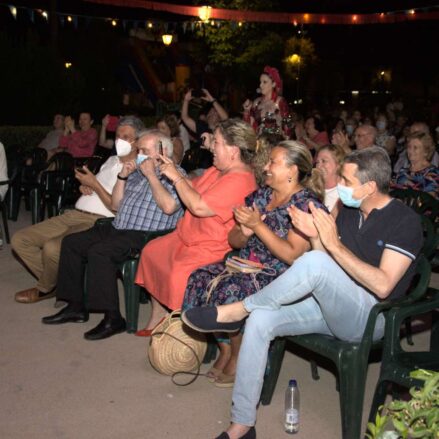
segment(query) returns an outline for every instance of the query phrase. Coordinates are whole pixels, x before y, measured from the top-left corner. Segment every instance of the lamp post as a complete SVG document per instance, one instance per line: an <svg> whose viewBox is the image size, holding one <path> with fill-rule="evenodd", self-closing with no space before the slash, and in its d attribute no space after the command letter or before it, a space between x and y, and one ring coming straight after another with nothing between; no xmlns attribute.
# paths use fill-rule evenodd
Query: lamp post
<svg viewBox="0 0 439 439"><path fill-rule="evenodd" d="M172 43L173 35L171 34L163 34L162 36L162 40L165 45L168 46Z"/></svg>

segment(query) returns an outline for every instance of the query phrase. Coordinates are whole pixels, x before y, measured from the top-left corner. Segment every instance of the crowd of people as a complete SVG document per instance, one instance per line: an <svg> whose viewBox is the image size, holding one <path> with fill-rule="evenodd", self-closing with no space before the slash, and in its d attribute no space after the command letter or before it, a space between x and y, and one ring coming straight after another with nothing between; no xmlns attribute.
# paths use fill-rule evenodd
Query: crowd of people
<svg viewBox="0 0 439 439"><path fill-rule="evenodd" d="M225 108L205 89L185 93L180 114L168 113L157 120L157 126L145 128L135 115L114 119L105 115L99 137L89 113L80 113L78 127L70 116L54 115L54 128L39 145L51 156L63 150L76 157L92 156L98 145L110 154L95 176L87 167L74 171L82 192L73 209L14 233L11 249L36 278L36 286L14 294L19 303L32 303L53 297L67 304L57 313L42 318L44 324L55 325L88 321L90 311L104 313L103 321L83 335L88 340L101 340L125 331L127 325L119 310L117 282L118 265L136 248L141 254L135 282L150 293L152 310L148 324L136 334L147 338L170 311L183 308L183 323L200 332L214 332L220 354L206 375L216 387L233 387L232 425L218 439L255 438L256 414L270 342L275 336L314 333L330 334L343 340L360 340L371 308L380 300L402 296L409 284L422 243L422 229L418 215L388 194L392 188L410 188L428 193L437 199L439 179L436 142L426 122L409 120L399 99L371 115L343 110L329 119L315 109L304 117L291 109L282 94L282 81L276 68L266 66L260 77L260 98L244 101L242 118L230 118ZM232 250L238 250L241 263L259 266L259 271L228 272L225 257ZM144 231L173 231L144 245ZM384 319L379 318L375 333L376 340L383 335ZM195 99L202 106L196 117L188 109ZM194 149L197 153L196 163L189 160ZM112 220L96 223L101 217Z"/></svg>

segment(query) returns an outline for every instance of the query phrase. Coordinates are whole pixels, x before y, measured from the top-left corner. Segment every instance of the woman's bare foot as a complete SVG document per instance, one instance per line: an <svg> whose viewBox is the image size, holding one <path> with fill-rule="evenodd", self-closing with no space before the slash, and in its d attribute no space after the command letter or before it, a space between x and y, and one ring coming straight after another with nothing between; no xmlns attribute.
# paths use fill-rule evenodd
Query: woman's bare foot
<svg viewBox="0 0 439 439"><path fill-rule="evenodd" d="M229 343L220 342L218 343L220 352L218 357L211 368L206 374L208 379L213 382L219 377L228 363L231 356L231 347Z"/></svg>
<svg viewBox="0 0 439 439"><path fill-rule="evenodd" d="M225 305L217 306L217 322L222 323L226 323L237 322L243 319L250 314L245 310L242 300L241 302L237 302Z"/></svg>

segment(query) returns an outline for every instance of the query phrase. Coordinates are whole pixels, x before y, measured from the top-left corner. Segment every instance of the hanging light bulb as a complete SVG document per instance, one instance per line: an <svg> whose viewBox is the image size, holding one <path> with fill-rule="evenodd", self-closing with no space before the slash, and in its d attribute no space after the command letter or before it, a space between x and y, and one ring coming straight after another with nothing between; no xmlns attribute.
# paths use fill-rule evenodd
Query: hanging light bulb
<svg viewBox="0 0 439 439"><path fill-rule="evenodd" d="M168 46L172 43L173 35L171 34L163 34L162 37L163 43L167 46Z"/></svg>
<svg viewBox="0 0 439 439"><path fill-rule="evenodd" d="M47 12L46 11L42 11L41 15L47 20L48 20L48 16L49 17Z"/></svg>
<svg viewBox="0 0 439 439"><path fill-rule="evenodd" d="M209 21L209 20L211 16L212 8L209 6L202 6L198 8L198 15L201 21L205 22Z"/></svg>
<svg viewBox="0 0 439 439"><path fill-rule="evenodd" d="M9 7L11 14L14 18L15 20L17 16L17 8L14 6L9 6Z"/></svg>
<svg viewBox="0 0 439 439"><path fill-rule="evenodd" d="M67 20L68 22L72 22L73 20L71 16L67 16Z"/></svg>
<svg viewBox="0 0 439 439"><path fill-rule="evenodd" d="M152 22L148 22L147 25L147 27L148 29L152 29L153 27L153 23Z"/></svg>

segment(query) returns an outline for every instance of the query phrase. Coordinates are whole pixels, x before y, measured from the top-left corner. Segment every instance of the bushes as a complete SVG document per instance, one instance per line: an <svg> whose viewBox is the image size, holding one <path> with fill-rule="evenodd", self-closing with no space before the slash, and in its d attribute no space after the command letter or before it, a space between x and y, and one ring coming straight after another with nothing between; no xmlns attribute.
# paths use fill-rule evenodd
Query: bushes
<svg viewBox="0 0 439 439"><path fill-rule="evenodd" d="M9 148L20 146L25 152L37 146L49 131L54 128L47 126L2 126L0 129L0 142L2 142L5 148L7 154Z"/></svg>

